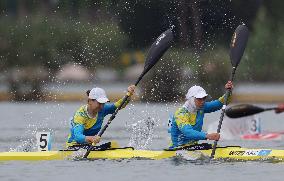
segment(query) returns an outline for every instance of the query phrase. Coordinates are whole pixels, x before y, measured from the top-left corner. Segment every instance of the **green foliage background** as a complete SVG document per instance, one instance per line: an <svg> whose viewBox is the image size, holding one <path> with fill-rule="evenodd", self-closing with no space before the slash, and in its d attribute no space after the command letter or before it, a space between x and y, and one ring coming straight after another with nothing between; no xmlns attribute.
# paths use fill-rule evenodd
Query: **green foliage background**
<svg viewBox="0 0 284 181"><path fill-rule="evenodd" d="M150 89L158 90L159 98L144 96L154 101L161 100L171 100L168 95L183 95L192 84L199 84L204 86L213 97L219 96L230 73L229 44L234 29L240 24L244 23L250 28L250 36L247 48L237 72L236 81L254 82L267 81L280 82L284 80L284 63L283 59L284 45L284 16L283 12L284 6L284 1L278 0L269 1L253 0L228 1L218 0L214 1L142 0L135 1L119 0L106 0L102 1L86 0L62 0L58 1L46 0L42 1L26 0L2 0L0 4L0 73L9 72L11 68L34 67L43 67L51 74L61 68L61 66L69 62L85 65L88 69L94 69L100 67L112 67L120 71L124 68L120 62L120 57L123 52L141 50L146 53L150 45L159 34L171 26L174 26L175 44L165 56L160 68L155 68L147 78L160 84L145 84L145 95L151 95Z"/></svg>

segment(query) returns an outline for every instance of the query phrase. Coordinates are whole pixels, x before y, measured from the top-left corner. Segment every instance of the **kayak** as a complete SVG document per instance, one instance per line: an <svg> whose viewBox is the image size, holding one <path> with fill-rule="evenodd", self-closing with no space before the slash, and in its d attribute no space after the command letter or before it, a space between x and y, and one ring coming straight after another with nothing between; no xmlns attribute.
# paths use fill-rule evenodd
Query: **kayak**
<svg viewBox="0 0 284 181"><path fill-rule="evenodd" d="M128 159L137 158L157 160L162 159L172 158L181 155L188 157L196 155L197 153L203 156L208 157L210 156L212 149L204 150L197 150L193 151L179 150L174 151L164 150L136 150L130 147L123 148L116 148L107 150L97 151L91 151L87 159ZM229 146L225 147L217 147L216 153L214 159L224 159L240 161L276 159L281 161L284 160L284 150L268 149L258 149L244 148L237 146ZM0 152L0 161L6 161L19 160L30 161L53 160L62 160L69 159L82 158L82 153L79 152L83 150L75 151L71 151L64 150L60 151L53 151L31 152Z"/></svg>

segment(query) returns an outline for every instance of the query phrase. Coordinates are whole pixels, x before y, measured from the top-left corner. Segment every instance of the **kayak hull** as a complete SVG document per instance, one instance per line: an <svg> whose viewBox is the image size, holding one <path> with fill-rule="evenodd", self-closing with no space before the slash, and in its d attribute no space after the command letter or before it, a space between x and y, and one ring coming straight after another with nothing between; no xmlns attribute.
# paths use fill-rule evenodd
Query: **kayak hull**
<svg viewBox="0 0 284 181"><path fill-rule="evenodd" d="M199 153L206 157L210 156L212 149L207 150L185 151L186 150L168 151L140 150L135 150L128 148L119 148L121 149L116 149L100 151L91 151L88 157L90 159L129 159L136 158L151 159L155 160L171 158L181 154L185 156L190 156ZM230 146L228 147L220 147L216 149L215 159L243 160L245 161L250 160L260 160L271 159L284 160L284 150L266 149L257 149L243 148L236 146ZM83 153L79 151L46 151L42 152L0 152L0 161L7 161L18 160L33 161L56 160L61 160L78 158L82 158Z"/></svg>

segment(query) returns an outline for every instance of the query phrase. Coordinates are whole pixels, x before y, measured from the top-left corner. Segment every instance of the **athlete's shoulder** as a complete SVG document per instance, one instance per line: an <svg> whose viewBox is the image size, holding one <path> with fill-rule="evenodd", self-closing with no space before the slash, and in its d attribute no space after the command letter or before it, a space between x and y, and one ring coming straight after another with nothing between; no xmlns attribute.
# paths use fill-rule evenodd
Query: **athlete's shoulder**
<svg viewBox="0 0 284 181"><path fill-rule="evenodd" d="M87 105L84 105L80 107L80 109L79 107L75 113L75 117L76 116L88 117L87 110Z"/></svg>
<svg viewBox="0 0 284 181"><path fill-rule="evenodd" d="M75 123L84 124L85 122L85 120L89 119L89 117L87 113L87 105L84 105L80 107L75 113L74 117L74 121Z"/></svg>
<svg viewBox="0 0 284 181"><path fill-rule="evenodd" d="M175 112L175 116L188 114L188 110L186 108L182 107L176 110L178 111Z"/></svg>
<svg viewBox="0 0 284 181"><path fill-rule="evenodd" d="M190 115L187 109L183 107L180 108L176 111L174 116L175 120L179 120L180 122L182 119L182 122L186 122L187 120L190 116Z"/></svg>

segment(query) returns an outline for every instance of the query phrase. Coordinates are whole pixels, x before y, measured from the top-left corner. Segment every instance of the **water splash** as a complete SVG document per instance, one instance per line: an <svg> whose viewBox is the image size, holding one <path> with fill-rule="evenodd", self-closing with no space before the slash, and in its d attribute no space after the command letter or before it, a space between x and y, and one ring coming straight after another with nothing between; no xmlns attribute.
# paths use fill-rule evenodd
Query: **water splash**
<svg viewBox="0 0 284 181"><path fill-rule="evenodd" d="M30 152L36 149L36 144L35 140L31 139L26 139L28 140L21 140L21 141L20 145L19 145L14 148L10 148L9 152Z"/></svg>
<svg viewBox="0 0 284 181"><path fill-rule="evenodd" d="M33 124L29 124L25 132L25 133L20 136L20 144L16 146L12 147L10 147L9 151L12 152L26 152L37 151L36 134L38 132L43 132L47 131L52 133L53 131L53 130L49 128L45 129L42 128L46 128L46 125L39 124L37 125Z"/></svg>
<svg viewBox="0 0 284 181"><path fill-rule="evenodd" d="M147 119L143 119L138 121L138 122L131 124L129 129L131 130L131 137L128 146L133 147L136 149L148 149L150 144L151 144L154 134L154 127L156 126L154 118L148 117Z"/></svg>

